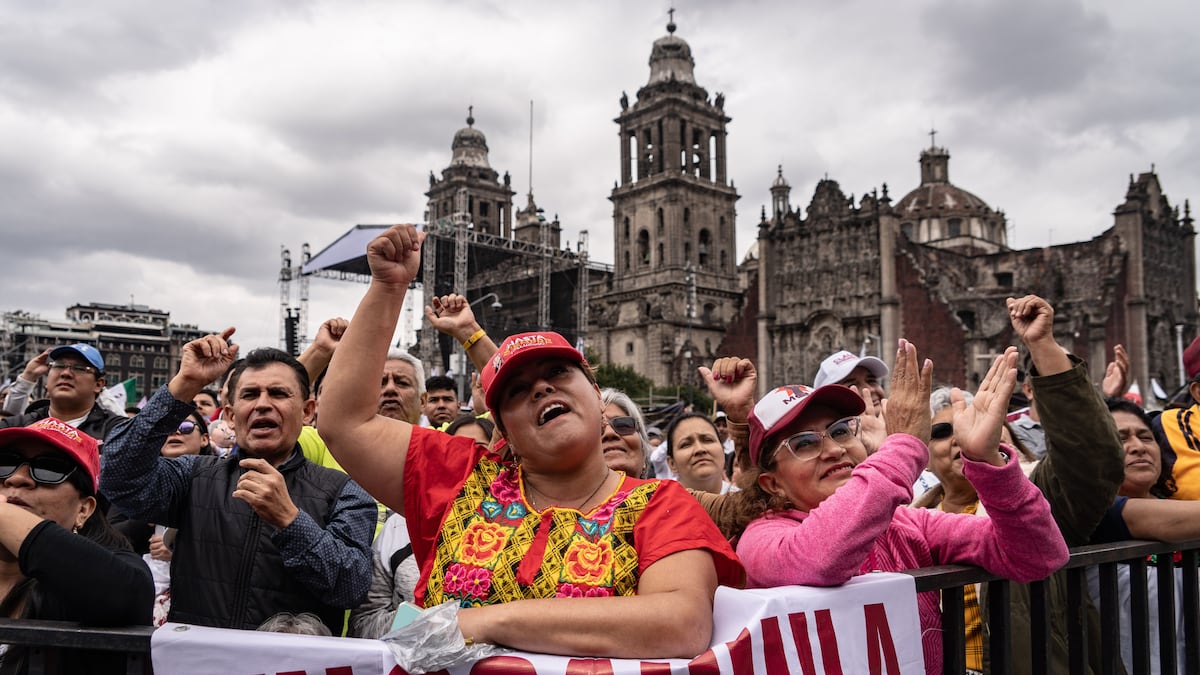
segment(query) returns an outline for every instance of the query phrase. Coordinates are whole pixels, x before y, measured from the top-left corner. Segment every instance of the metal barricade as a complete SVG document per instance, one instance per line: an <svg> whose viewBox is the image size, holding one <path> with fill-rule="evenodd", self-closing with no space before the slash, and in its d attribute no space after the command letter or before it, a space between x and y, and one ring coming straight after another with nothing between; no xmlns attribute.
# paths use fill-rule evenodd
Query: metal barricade
<svg viewBox="0 0 1200 675"><path fill-rule="evenodd" d="M1086 625L1087 567L1098 566L1100 593L1099 610L1103 670L1107 673L1121 673L1117 567L1126 563L1129 567L1133 661L1128 675L1149 674L1151 650L1157 651L1162 672L1177 672L1176 643L1182 639L1187 673L1200 673L1200 581L1196 572L1200 556L1200 541L1170 543L1134 541L1074 548L1062 572L1067 581L1068 646L1070 673L1086 672L1088 650ZM988 638L991 674L1025 673L1027 664L1015 664L1012 658L1011 583L973 567L950 565L908 571L916 580L916 591L941 591L942 603L944 673L961 675L965 670L963 586L978 583L987 585ZM127 674L138 675L151 672L150 653L152 627L84 628L69 622L0 620L0 643L30 645L30 675L49 673L46 649L84 649L125 653ZM1046 582L1030 583L1030 637L1032 661L1028 671L1036 675L1050 671L1051 618ZM1157 617L1150 616L1146 585L1148 556L1176 553L1182 552L1176 565L1158 564L1154 571L1159 592ZM1175 605L1175 567L1182 572L1181 608ZM1155 619L1159 626L1159 644L1150 644L1149 625ZM1183 635L1175 634L1176 613L1183 612Z"/></svg>
<svg viewBox="0 0 1200 675"><path fill-rule="evenodd" d="M1128 675L1150 673L1151 650L1158 654L1161 672L1177 673L1176 644L1182 639L1187 673L1200 673L1200 586L1197 575L1200 541L1172 543L1133 541L1073 548L1070 560L1058 574L1065 574L1067 589L1067 629L1069 669L1073 673L1087 672L1088 652L1086 568L1097 565L1099 572L1100 599L1095 605L1100 617L1101 665L1104 673L1122 673L1121 663L1117 571L1119 565L1129 565L1132 654ZM943 652L943 673L963 674L965 668L963 585L987 584L988 643L991 671L994 675L1029 672L1038 675L1049 672L1052 628L1046 581L1029 584L1031 664L1014 664L1012 660L1011 583L973 567L950 565L908 571L916 580L916 591L942 591ZM1158 589L1157 616L1150 616L1146 583L1148 571L1147 556L1171 553L1182 552L1176 564L1158 564L1154 569ZM1182 572L1182 607L1175 607L1175 568ZM1158 644L1150 644L1150 625L1155 620L1159 627ZM1175 634L1176 613L1183 612L1183 635Z"/></svg>

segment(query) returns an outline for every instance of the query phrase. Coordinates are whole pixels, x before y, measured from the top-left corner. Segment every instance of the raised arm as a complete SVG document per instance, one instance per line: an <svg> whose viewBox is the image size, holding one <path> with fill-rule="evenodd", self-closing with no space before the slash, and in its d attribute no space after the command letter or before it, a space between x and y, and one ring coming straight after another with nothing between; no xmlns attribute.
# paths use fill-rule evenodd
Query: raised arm
<svg viewBox="0 0 1200 675"><path fill-rule="evenodd" d="M1046 301L1036 296L1026 296L1018 300L1008 299L1010 318L1015 331L1027 345L1037 373L1031 375L1035 401L1046 437L1047 453L1029 477L1049 501L1053 516L1069 547L1086 544L1124 479L1124 451L1107 408L1088 377L1085 363L1068 355L1054 339L1052 331L1054 310Z"/></svg>
<svg viewBox="0 0 1200 675"><path fill-rule="evenodd" d="M477 322L466 298L458 294L451 294L439 297L433 297L430 305L425 307L426 317L436 329L457 341L464 349L477 371L481 371L488 363L497 350L497 346Z"/></svg>
<svg viewBox="0 0 1200 675"><path fill-rule="evenodd" d="M313 342L298 358L305 368L311 385L315 386L317 379L327 367L348 324L347 319L336 317L325 321L319 329L316 337Z"/></svg>
<svg viewBox="0 0 1200 675"><path fill-rule="evenodd" d="M403 489L405 460L413 426L409 423L376 415L380 379L390 341L396 326L408 286L415 277L420 265L421 243L425 236L412 225L396 225L368 244L367 254L372 280L334 354L324 381L321 405L321 435L340 465L368 492L396 512L403 513Z"/></svg>
<svg viewBox="0 0 1200 675"><path fill-rule="evenodd" d="M198 457L191 455L168 459L161 457L160 450L167 438L194 408L192 400L207 384L221 375L236 358L239 348L227 342L235 330L229 328L219 335L209 335L190 342L184 346L179 370L169 383L156 391L138 415L119 424L108 436L101 459L100 491L129 517L172 526L178 525L174 518L190 487L190 472Z"/></svg>
<svg viewBox="0 0 1200 675"><path fill-rule="evenodd" d="M710 368L701 366L698 371L717 404L726 412L730 433L735 445L735 463L745 470L750 466L748 442L748 417L754 405L754 397L757 385L757 372L751 360L734 356L717 359Z"/></svg>

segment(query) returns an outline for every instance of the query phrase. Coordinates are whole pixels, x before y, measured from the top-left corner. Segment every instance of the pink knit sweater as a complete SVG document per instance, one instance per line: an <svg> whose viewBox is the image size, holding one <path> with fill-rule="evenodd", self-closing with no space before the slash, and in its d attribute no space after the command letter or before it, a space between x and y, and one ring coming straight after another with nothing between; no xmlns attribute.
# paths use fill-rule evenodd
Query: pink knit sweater
<svg viewBox="0 0 1200 675"><path fill-rule="evenodd" d="M921 441L907 434L889 435L880 450L854 469L850 480L810 513L794 510L768 513L748 525L736 548L746 570L748 588L794 585L832 586L842 584L855 575L875 571L899 571L949 563L975 565L1017 582L1028 582L1044 578L1065 563L1070 555L1041 492L1026 478L1015 459L1002 467L964 459L964 474L977 491L989 517L907 508L913 482L928 462L928 450ZM940 606L937 592L918 594L926 672L933 674L942 671Z"/></svg>

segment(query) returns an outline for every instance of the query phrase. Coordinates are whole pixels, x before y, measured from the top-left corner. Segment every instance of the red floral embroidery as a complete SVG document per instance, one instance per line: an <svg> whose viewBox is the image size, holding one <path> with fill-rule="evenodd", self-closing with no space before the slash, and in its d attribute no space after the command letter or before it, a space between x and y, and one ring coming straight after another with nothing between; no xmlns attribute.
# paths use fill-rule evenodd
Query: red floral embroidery
<svg viewBox="0 0 1200 675"><path fill-rule="evenodd" d="M611 597L613 593L611 588L605 587L592 587L584 586L568 583L560 583L556 593L556 597Z"/></svg>
<svg viewBox="0 0 1200 675"><path fill-rule="evenodd" d="M460 563L455 563L448 568L445 574L443 584L445 593L451 595L460 595L468 572L468 568Z"/></svg>
<svg viewBox="0 0 1200 675"><path fill-rule="evenodd" d="M503 470L496 477L489 486L489 490L493 497L499 502L503 504L520 501L521 499L519 485L516 478L516 472L509 470Z"/></svg>
<svg viewBox="0 0 1200 675"><path fill-rule="evenodd" d="M496 524L483 521L476 521L464 532L461 542L462 555L459 560L469 564L483 566L491 562L504 546L508 538L509 530Z"/></svg>
<svg viewBox="0 0 1200 675"><path fill-rule="evenodd" d="M574 539L567 551L564 561L564 567L565 577L570 581L577 584L599 585L608 577L613 565L613 556L611 544L606 538L593 543L583 539Z"/></svg>
<svg viewBox="0 0 1200 675"><path fill-rule="evenodd" d="M621 491L616 494L604 504L591 514L590 520L600 523L606 522L612 518L616 508L628 497L630 491Z"/></svg>
<svg viewBox="0 0 1200 675"><path fill-rule="evenodd" d="M462 587L464 596L475 599L483 599L487 598L490 590L492 577L490 570L478 568L472 568L467 571Z"/></svg>

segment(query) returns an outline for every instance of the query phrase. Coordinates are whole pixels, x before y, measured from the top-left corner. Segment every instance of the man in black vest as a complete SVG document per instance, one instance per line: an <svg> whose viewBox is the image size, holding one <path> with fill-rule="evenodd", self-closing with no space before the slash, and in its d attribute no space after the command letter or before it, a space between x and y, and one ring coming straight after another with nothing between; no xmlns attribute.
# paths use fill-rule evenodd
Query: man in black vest
<svg viewBox="0 0 1200 675"><path fill-rule="evenodd" d="M256 349L231 372L226 407L239 440L229 459L189 455L169 459L160 457L160 447L192 410L195 395L233 364L239 348L229 343L233 328L186 344L178 374L151 397L140 413L112 431L101 470L101 488L121 510L134 518L179 528L172 564L170 621L251 630L278 612L312 612L321 618L335 635L341 632L345 609L355 608L364 600L371 578L370 542L376 518L375 501L345 474L307 462L297 442L302 427L316 409L304 367L294 357L275 349Z"/></svg>

